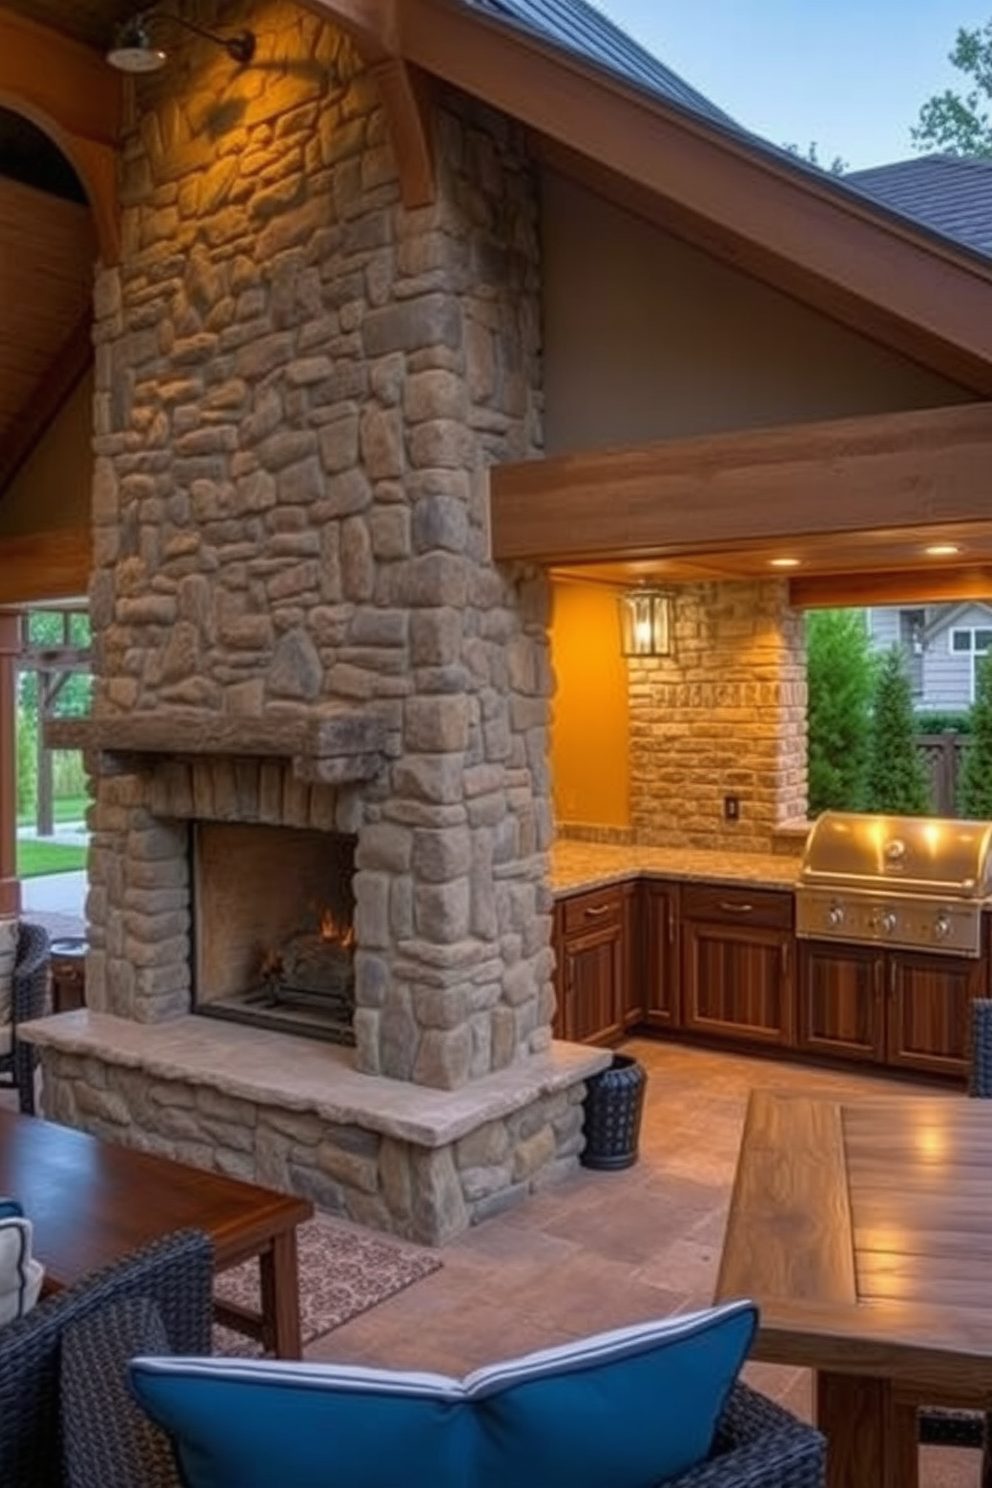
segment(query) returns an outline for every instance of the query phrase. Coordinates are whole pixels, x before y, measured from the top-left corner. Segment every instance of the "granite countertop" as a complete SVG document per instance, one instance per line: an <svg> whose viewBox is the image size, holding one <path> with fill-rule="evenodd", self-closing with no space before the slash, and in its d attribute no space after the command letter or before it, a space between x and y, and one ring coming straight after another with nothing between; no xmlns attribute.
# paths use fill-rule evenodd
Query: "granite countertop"
<svg viewBox="0 0 992 1488"><path fill-rule="evenodd" d="M573 840L559 840L551 850L550 884L556 896L597 888L638 876L644 876L706 882L738 882L756 886L787 890L794 889L798 878L800 858L796 855L773 853L738 853L687 848L659 848L640 846L620 846Z"/></svg>

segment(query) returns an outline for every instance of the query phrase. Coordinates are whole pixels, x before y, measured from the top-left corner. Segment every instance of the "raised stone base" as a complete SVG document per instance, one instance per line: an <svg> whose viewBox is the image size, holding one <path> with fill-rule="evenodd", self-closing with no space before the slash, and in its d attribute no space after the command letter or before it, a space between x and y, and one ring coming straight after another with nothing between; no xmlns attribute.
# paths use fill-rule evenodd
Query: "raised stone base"
<svg viewBox="0 0 992 1488"><path fill-rule="evenodd" d="M20 1033L40 1047L43 1073L43 1107L46 1117L105 1138L310 1198L323 1209L424 1244L439 1244L574 1170L582 1147L582 1102L587 1078L610 1063L610 1051L563 1043L452 1093L356 1072L351 1051L328 1044L191 1017L147 1025L83 1009L27 1024Z"/></svg>

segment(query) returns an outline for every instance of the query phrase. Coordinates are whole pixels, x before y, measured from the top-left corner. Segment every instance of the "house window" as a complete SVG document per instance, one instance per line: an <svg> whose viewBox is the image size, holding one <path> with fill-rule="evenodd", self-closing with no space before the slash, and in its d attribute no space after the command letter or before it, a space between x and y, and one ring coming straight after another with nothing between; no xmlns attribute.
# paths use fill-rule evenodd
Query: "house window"
<svg viewBox="0 0 992 1488"><path fill-rule="evenodd" d="M953 628L950 634L950 648L953 654L970 655L970 700L974 702L976 690L976 672L978 661L992 649L992 628Z"/></svg>

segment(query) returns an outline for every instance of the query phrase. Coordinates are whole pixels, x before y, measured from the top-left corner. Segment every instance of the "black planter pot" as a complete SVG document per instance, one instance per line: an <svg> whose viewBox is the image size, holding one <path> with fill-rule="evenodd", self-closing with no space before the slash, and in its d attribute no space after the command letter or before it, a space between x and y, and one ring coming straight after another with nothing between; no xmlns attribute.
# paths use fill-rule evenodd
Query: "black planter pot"
<svg viewBox="0 0 992 1488"><path fill-rule="evenodd" d="M584 1129L586 1145L580 1159L583 1166L600 1170L619 1170L632 1166L637 1160L640 1128L646 1079L646 1070L631 1056L615 1054L610 1067L590 1078L584 1102Z"/></svg>

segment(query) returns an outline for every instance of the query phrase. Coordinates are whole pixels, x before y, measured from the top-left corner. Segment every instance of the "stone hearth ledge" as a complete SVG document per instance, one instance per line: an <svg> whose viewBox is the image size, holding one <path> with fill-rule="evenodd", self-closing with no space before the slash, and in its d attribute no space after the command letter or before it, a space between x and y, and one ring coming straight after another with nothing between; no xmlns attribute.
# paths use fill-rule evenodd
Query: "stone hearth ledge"
<svg viewBox="0 0 992 1488"><path fill-rule="evenodd" d="M312 1112L325 1121L353 1125L426 1148L444 1148L489 1121L503 1118L541 1097L569 1088L610 1065L612 1050L555 1041L548 1053L533 1056L454 1091L444 1091L354 1070L352 1051L336 1045L194 1016L148 1025L81 1008L21 1025L18 1036L40 1047L141 1071L156 1078L206 1085L231 1096L299 1112Z"/></svg>

